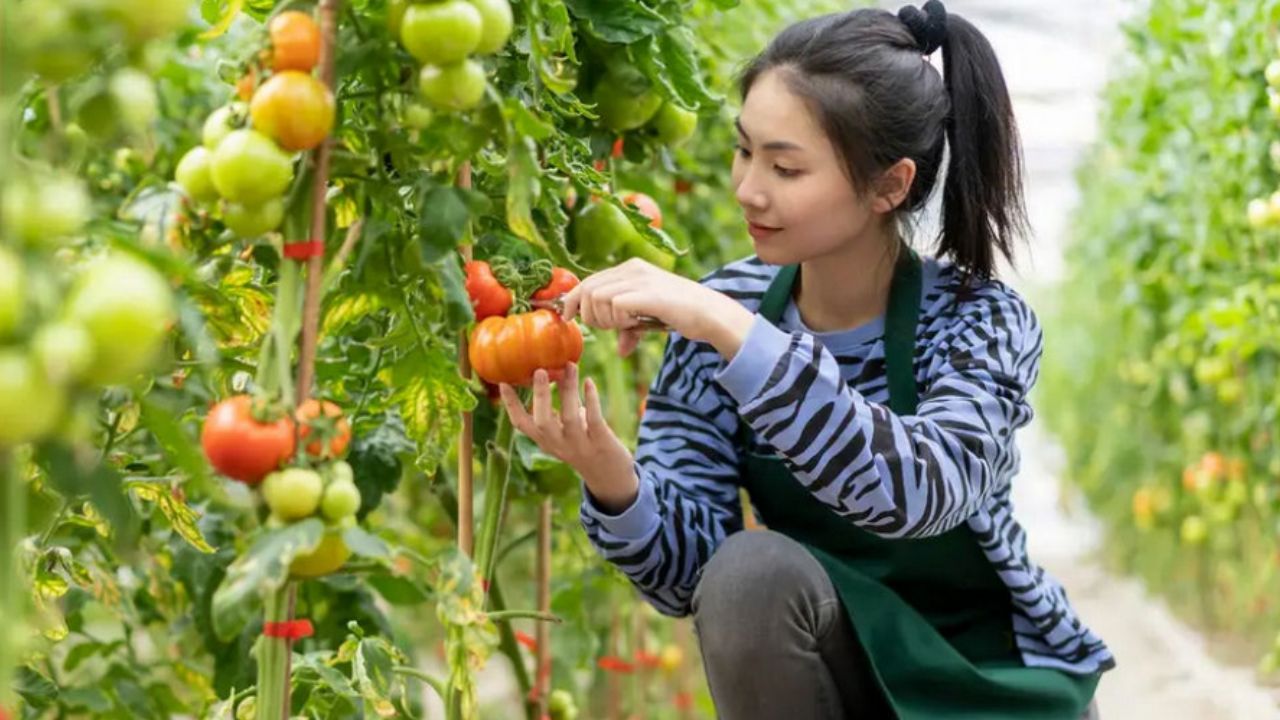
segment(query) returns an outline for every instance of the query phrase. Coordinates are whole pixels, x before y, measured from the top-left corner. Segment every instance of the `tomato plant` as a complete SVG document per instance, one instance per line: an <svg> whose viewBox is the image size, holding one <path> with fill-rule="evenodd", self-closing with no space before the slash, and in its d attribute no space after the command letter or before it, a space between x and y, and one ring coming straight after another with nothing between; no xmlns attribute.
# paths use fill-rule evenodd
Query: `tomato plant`
<svg viewBox="0 0 1280 720"><path fill-rule="evenodd" d="M273 75L255 91L250 104L250 116L256 129L277 141L281 148L288 151L306 150L315 147L327 137L333 125L335 108L332 93L320 82L310 75L296 70L287 70Z"/></svg>
<svg viewBox="0 0 1280 720"><path fill-rule="evenodd" d="M274 16L267 25L271 50L271 64L274 72L294 71L309 72L313 69L319 60L321 41L320 30L311 15L298 11L287 11Z"/></svg>
<svg viewBox="0 0 1280 720"><path fill-rule="evenodd" d="M296 419L299 425L298 439L306 443L305 450L311 456L330 458L337 458L345 454L351 438L351 428L340 407L335 403L328 401L320 401L313 398L304 402L297 408ZM305 442L315 432L316 439Z"/></svg>
<svg viewBox="0 0 1280 720"><path fill-rule="evenodd" d="M286 522L303 519L312 515L319 509L322 496L326 492L323 481L316 471L304 468L288 468L268 474L262 482L263 497L274 516Z"/></svg>

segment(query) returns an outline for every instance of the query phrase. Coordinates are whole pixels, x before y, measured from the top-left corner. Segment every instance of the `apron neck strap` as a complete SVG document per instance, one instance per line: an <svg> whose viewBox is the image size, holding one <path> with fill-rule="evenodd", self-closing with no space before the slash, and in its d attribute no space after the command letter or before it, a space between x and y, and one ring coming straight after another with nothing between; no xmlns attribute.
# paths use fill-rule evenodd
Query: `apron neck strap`
<svg viewBox="0 0 1280 720"><path fill-rule="evenodd" d="M886 313L884 337L886 371L890 400L890 407L897 415L915 414L918 399L913 366L916 327L918 323L923 282L921 261L915 251L904 245L901 250L891 283L890 295ZM759 314L771 323L777 324L785 311L799 270L799 265L787 265L780 269L762 299Z"/></svg>

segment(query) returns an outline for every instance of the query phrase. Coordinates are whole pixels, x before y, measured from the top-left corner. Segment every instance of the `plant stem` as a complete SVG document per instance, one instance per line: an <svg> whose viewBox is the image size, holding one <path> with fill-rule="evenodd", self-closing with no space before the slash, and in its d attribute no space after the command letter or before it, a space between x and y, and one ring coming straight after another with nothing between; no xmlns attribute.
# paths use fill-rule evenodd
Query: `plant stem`
<svg viewBox="0 0 1280 720"><path fill-rule="evenodd" d="M514 438L513 427L506 412L498 413L494 441L489 449L485 470L485 513L477 540L476 565L486 586L493 576L495 567L495 550L500 531L500 521L503 514L509 477L510 456Z"/></svg>
<svg viewBox="0 0 1280 720"><path fill-rule="evenodd" d="M288 641L282 638L268 637L264 635L259 639L258 652L258 675L257 712L258 720L286 720L291 716L288 704L288 678L285 674L288 649ZM268 594L264 606L264 619L267 623L287 621L289 617L289 598L292 584L290 583Z"/></svg>
<svg viewBox="0 0 1280 720"><path fill-rule="evenodd" d="M19 649L24 632L24 601L22 589L26 585L21 576L20 545L26 525L26 488L19 472L17 461L10 449L0 448L0 492L4 492L5 502L3 522L0 523L0 615L6 620L0 632L0 709L11 707L13 696L13 676Z"/></svg>
<svg viewBox="0 0 1280 720"><path fill-rule="evenodd" d="M548 623L560 623L564 620L548 611L538 610L502 610L500 611L491 611L486 614L489 619L494 622L504 622L516 619L533 619L542 621Z"/></svg>
<svg viewBox="0 0 1280 720"><path fill-rule="evenodd" d="M432 688L443 701L446 697L446 685L443 681L418 669L406 666L396 666L392 669L394 673L421 680Z"/></svg>

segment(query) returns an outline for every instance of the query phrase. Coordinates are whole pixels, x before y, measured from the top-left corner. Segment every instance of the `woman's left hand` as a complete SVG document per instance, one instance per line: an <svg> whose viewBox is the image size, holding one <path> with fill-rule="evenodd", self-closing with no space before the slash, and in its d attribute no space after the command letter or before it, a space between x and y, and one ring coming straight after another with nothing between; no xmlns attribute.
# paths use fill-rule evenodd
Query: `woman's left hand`
<svg viewBox="0 0 1280 720"><path fill-rule="evenodd" d="M711 343L727 360L736 354L754 319L754 315L734 299L691 280L666 271L640 259L634 258L590 276L563 297L565 320L580 314L583 321L594 328L619 330L619 353L626 356L637 346L642 331L637 329L637 316L655 317L673 330L690 339Z"/></svg>

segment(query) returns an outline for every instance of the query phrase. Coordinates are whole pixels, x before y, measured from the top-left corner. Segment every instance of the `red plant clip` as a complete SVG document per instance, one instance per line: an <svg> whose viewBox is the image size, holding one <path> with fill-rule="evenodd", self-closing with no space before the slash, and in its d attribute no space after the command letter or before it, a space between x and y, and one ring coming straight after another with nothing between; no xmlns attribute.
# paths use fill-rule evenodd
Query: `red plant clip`
<svg viewBox="0 0 1280 720"><path fill-rule="evenodd" d="M680 710L685 710L692 709L694 705L694 701L692 693L688 692L680 692L675 695L674 700L675 707Z"/></svg>
<svg viewBox="0 0 1280 720"><path fill-rule="evenodd" d="M603 656L598 661L598 667L608 672L629 673L634 672L634 666L629 662L615 656Z"/></svg>
<svg viewBox="0 0 1280 720"><path fill-rule="evenodd" d="M535 638L524 632L519 630L514 631L515 640L521 645L522 645L532 652L537 652L537 642Z"/></svg>
<svg viewBox="0 0 1280 720"><path fill-rule="evenodd" d="M308 241L286 242L283 247L283 253L285 258L296 260L304 260L314 257L323 256L324 252L324 241Z"/></svg>
<svg viewBox="0 0 1280 720"><path fill-rule="evenodd" d="M299 619L294 621L276 622L265 622L263 629L263 636L291 640L297 640L310 637L314 634L314 627L309 619Z"/></svg>
<svg viewBox="0 0 1280 720"><path fill-rule="evenodd" d="M660 666L660 658L658 654L653 653L641 650L635 651L635 658L636 664L640 667L650 669L656 668Z"/></svg>

